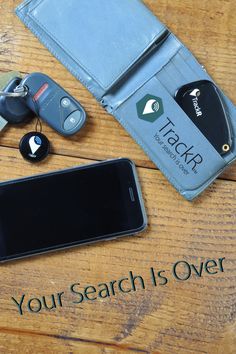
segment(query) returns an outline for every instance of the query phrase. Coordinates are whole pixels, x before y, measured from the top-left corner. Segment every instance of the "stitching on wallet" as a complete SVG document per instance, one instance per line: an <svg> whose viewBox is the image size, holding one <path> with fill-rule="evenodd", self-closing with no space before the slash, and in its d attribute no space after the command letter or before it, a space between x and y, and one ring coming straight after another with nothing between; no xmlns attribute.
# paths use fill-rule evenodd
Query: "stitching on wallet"
<svg viewBox="0 0 236 354"><path fill-rule="evenodd" d="M16 9L16 11L17 13L22 10L27 6L30 7L30 5L32 1L33 0L25 0L24 2L19 5ZM37 6L41 4L42 1L45 1L43 0L39 1L41 2L38 2L39 0L36 0L36 2L35 6L31 9L29 9L28 13L24 16L27 16L30 11L34 10Z"/></svg>
<svg viewBox="0 0 236 354"><path fill-rule="evenodd" d="M16 8L15 12L16 10L17 13L23 9L25 9L23 8L30 4L31 0L25 0Z"/></svg>
<svg viewBox="0 0 236 354"><path fill-rule="evenodd" d="M40 5L41 5L44 0L36 0L36 4L31 8L29 9L28 14L29 14L33 11Z"/></svg>

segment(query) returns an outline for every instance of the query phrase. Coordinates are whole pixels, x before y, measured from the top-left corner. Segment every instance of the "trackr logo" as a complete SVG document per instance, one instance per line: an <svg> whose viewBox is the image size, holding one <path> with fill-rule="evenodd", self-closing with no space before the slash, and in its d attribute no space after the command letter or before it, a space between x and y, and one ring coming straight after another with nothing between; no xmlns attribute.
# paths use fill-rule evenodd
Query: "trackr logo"
<svg viewBox="0 0 236 354"><path fill-rule="evenodd" d="M190 96L195 97L192 100L193 104L197 117L202 116L203 116L203 114L200 106L199 105L199 98L201 94L201 93L199 89L197 89L193 90L190 94Z"/></svg>
<svg viewBox="0 0 236 354"><path fill-rule="evenodd" d="M153 123L160 117L164 114L164 109L162 99L158 97L151 95L148 94L142 99L137 103L137 112L140 119Z"/></svg>
<svg viewBox="0 0 236 354"><path fill-rule="evenodd" d="M196 152L195 149L194 145L189 145L181 140L181 139L180 135L176 133L175 129L175 125L168 117L163 126L159 129L159 133L160 133L163 139L165 139L165 143L169 145L169 147L173 148L175 152L176 153L183 159L184 163L192 168L193 173L197 173L197 167L201 165L203 161L203 159L202 155Z"/></svg>

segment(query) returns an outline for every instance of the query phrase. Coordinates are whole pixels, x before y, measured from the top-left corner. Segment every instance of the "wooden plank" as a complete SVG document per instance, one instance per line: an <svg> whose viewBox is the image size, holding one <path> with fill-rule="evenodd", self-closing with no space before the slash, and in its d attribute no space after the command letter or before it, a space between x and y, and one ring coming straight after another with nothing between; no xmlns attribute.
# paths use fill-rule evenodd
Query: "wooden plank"
<svg viewBox="0 0 236 354"><path fill-rule="evenodd" d="M1 266L0 309L0 332L7 338L2 344L6 349L16 347L25 348L26 339L22 339L25 333L34 340L40 334L42 347L52 340L53 348L60 347L61 336L67 338L75 353L80 349L76 339L113 345L117 345L121 350L129 348L146 352L175 353L218 353L224 352L231 353L236 342L235 329L235 292L236 262L235 258L236 236L235 216L236 202L236 182L222 181L218 180L205 194L193 203L189 203L179 196L161 175L160 171L138 168L149 219L148 231L139 236L128 237L115 241L106 242L10 263ZM142 276L146 283L146 290L137 283L137 291L127 294L117 293L109 298L74 304L75 298L70 292L70 285L80 282L82 288L88 285L97 285L128 276L129 271ZM1 153L4 157L1 162L1 180L23 176L84 163L81 159L59 156L52 156L49 164L35 165L25 164L15 149L0 148ZM225 256L225 272L212 276L204 274L200 279L196 276L185 282L177 282L171 275L172 265L178 261L184 260L199 266L200 262L212 258L217 259ZM49 296L64 291L63 306L51 312L44 310L37 314L31 314L23 305L23 316L19 316L17 308L11 299L12 295L19 301L24 293L26 302L33 297ZM150 270L152 266L156 271L165 270L170 282L165 286L152 287L150 279ZM37 347L40 353L40 340L36 340ZM53 337L60 336L60 340L48 339ZM228 352L223 348L229 348Z"/></svg>
<svg viewBox="0 0 236 354"><path fill-rule="evenodd" d="M117 345L95 342L80 340L79 338L71 339L66 337L56 336L51 336L39 334L34 332L30 333L22 331L16 331L16 333L7 330L1 329L0 338L0 350L6 354L6 346L8 349L8 353L16 353L16 348L19 353L29 354L30 353L41 353L45 352L49 353L72 353L95 354L134 354L147 353L146 351L138 350L134 348L121 348Z"/></svg>
<svg viewBox="0 0 236 354"><path fill-rule="evenodd" d="M70 139L62 139L45 124L44 131L53 143L53 151L59 154L96 159L103 159L122 156L127 156L133 159L139 166L156 168L138 145L133 141L115 119L107 114L90 94L48 51L22 24L13 13L13 9L21 0L0 1L1 12L0 23L1 32L0 43L1 47L0 54L0 71L18 70L24 73L41 71L51 76L83 104L88 114L88 124L80 134ZM236 72L236 43L235 39L236 27L234 1L210 0L196 4L195 0L158 1L146 0L145 2L162 21L166 23L195 54L231 98L234 99ZM0 144L6 146L12 146L16 147L24 132L34 129L35 121L21 129L17 128L9 128L0 138ZM230 171L224 174L224 178L235 180L236 176L235 164Z"/></svg>

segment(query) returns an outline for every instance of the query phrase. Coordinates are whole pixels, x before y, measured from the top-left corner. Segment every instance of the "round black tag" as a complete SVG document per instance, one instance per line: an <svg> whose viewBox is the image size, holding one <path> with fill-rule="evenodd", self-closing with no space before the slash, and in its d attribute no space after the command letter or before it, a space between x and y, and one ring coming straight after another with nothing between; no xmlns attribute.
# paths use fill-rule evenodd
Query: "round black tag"
<svg viewBox="0 0 236 354"><path fill-rule="evenodd" d="M23 157L28 160L32 162L37 162L41 161L47 157L49 153L50 149L50 145L49 141L46 136L41 133L37 132L30 132L23 136L21 140L19 145L19 149Z"/></svg>

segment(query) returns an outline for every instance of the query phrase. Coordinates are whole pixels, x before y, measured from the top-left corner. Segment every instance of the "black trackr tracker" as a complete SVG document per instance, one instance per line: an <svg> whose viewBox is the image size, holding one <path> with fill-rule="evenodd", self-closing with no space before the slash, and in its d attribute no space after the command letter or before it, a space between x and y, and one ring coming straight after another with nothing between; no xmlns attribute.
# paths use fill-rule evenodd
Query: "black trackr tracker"
<svg viewBox="0 0 236 354"><path fill-rule="evenodd" d="M143 231L147 225L147 219L134 163L126 158L102 162L37 176L29 177L0 184L0 261L4 261L50 251L89 243L101 240L109 240L122 236L134 234Z"/></svg>
<svg viewBox="0 0 236 354"><path fill-rule="evenodd" d="M46 75L41 73L34 73L28 75L21 81L20 86L25 88L27 93L24 99L28 107L38 116L44 121L46 122L59 133L64 136L69 136L78 132L83 126L86 120L86 114L80 103L76 100L66 91L52 79Z"/></svg>
<svg viewBox="0 0 236 354"><path fill-rule="evenodd" d="M176 101L193 122L213 146L219 154L224 155L230 151L232 147L232 135L229 121L222 97L217 87L211 82L206 80L202 80L188 84L179 89L176 95Z"/></svg>

